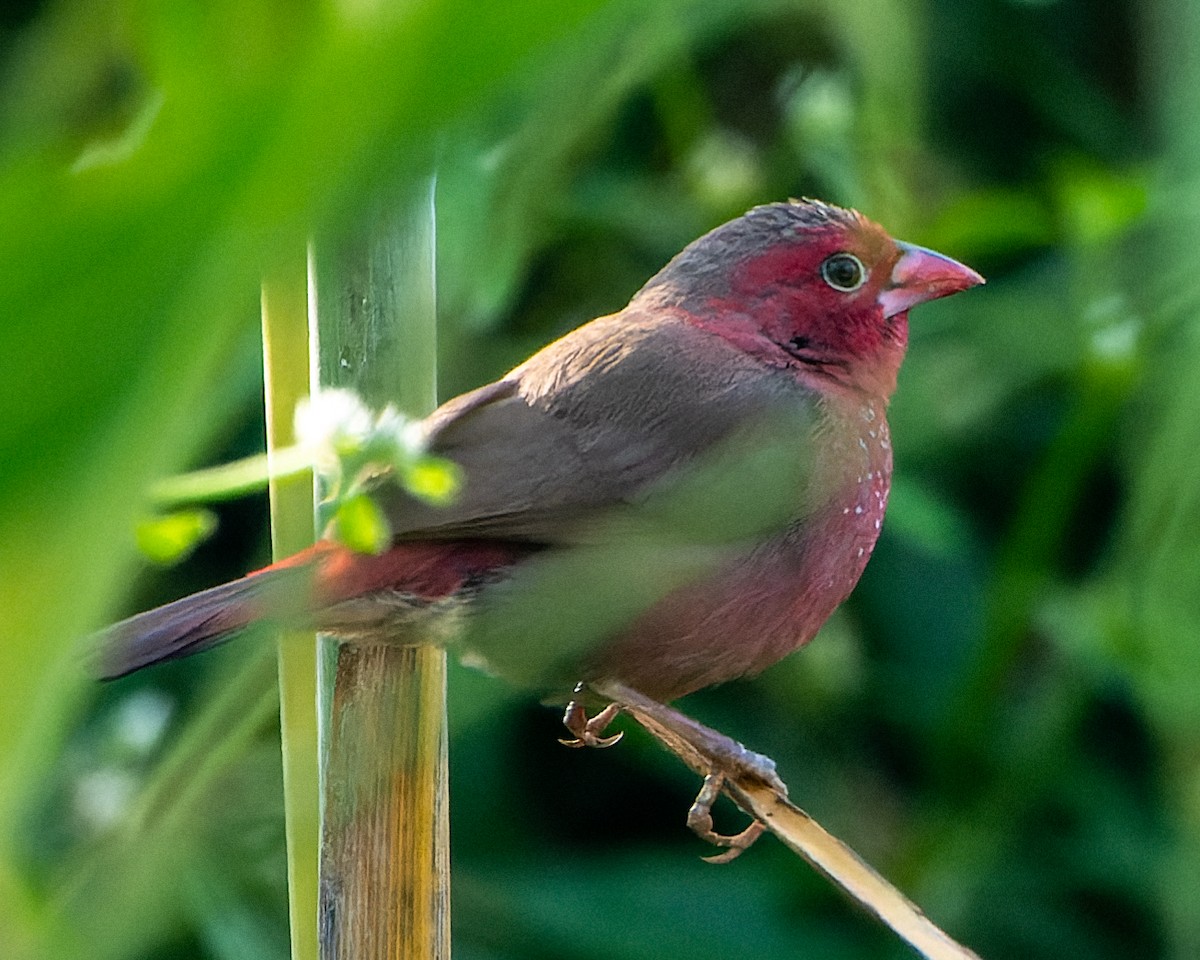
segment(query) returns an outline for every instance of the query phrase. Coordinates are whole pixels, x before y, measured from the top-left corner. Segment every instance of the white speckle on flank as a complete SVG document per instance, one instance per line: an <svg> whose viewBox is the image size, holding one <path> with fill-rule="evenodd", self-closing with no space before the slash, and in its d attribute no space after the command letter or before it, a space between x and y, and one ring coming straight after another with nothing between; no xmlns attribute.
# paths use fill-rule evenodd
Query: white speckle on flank
<svg viewBox="0 0 1200 960"><path fill-rule="evenodd" d="M877 518L875 521L875 529L878 530L881 528L881 520Z"/></svg>
<svg viewBox="0 0 1200 960"><path fill-rule="evenodd" d="M862 505L857 505L854 509L855 515L861 515L864 511Z"/></svg>
<svg viewBox="0 0 1200 960"><path fill-rule="evenodd" d="M877 431L872 429L868 431L868 435L873 439L877 439Z"/></svg>
<svg viewBox="0 0 1200 960"><path fill-rule="evenodd" d="M863 547L859 547L858 549L857 556L862 557L865 551Z"/></svg>
<svg viewBox="0 0 1200 960"><path fill-rule="evenodd" d="M867 422L871 422L875 420L876 416L876 412L873 406L867 405L862 409L862 417Z"/></svg>
<svg viewBox="0 0 1200 960"><path fill-rule="evenodd" d="M861 449L865 451L867 450L867 445L865 441L862 437L858 437L858 443Z"/></svg>
<svg viewBox="0 0 1200 960"><path fill-rule="evenodd" d="M842 512L844 515L849 513L851 508L847 507L845 509L844 507Z"/></svg>

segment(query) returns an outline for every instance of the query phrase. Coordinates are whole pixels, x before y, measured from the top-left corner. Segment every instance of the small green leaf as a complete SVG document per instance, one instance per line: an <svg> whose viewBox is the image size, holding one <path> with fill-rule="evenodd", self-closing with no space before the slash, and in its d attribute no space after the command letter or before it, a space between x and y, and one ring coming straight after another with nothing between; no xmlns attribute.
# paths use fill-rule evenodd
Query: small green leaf
<svg viewBox="0 0 1200 960"><path fill-rule="evenodd" d="M334 518L334 533L338 540L358 553L381 554L390 544L392 534L390 525L380 508L370 496L364 493L359 493L343 501L338 508Z"/></svg>
<svg viewBox="0 0 1200 960"><path fill-rule="evenodd" d="M406 490L414 496L435 505L444 505L450 502L456 497L461 486L461 471L456 463L442 458L425 456L406 466L402 472L401 481Z"/></svg>
<svg viewBox="0 0 1200 960"><path fill-rule="evenodd" d="M180 562L215 531L217 524L216 514L204 509L188 509L146 519L138 523L136 530L136 542L142 553L154 562L166 565Z"/></svg>

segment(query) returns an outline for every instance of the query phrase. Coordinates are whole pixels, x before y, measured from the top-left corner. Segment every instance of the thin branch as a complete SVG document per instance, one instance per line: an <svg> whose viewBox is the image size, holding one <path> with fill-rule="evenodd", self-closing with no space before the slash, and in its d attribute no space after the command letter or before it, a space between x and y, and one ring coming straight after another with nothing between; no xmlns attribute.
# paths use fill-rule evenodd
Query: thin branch
<svg viewBox="0 0 1200 960"><path fill-rule="evenodd" d="M770 759L668 707L620 684L597 685L598 693L617 703L665 747L702 777L719 774L723 791L741 808L843 890L928 960L980 960L975 953L958 943L929 920L921 910L866 863L854 851L787 799L787 790Z"/></svg>

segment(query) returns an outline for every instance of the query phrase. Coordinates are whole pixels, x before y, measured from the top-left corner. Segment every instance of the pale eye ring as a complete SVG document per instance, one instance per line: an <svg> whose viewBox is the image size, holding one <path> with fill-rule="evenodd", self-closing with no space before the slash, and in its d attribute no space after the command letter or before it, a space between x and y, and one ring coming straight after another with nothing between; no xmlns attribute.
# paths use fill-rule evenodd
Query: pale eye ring
<svg viewBox="0 0 1200 960"><path fill-rule="evenodd" d="M853 254L842 252L829 256L821 265L821 275L825 282L832 288L840 292L852 292L860 288L866 280L867 272L862 262Z"/></svg>

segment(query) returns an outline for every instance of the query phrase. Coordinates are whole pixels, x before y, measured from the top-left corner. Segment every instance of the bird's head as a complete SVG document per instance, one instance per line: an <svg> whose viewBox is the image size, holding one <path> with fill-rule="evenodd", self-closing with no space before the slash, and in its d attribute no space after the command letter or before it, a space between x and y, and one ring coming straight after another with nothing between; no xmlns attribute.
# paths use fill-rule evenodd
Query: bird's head
<svg viewBox="0 0 1200 960"><path fill-rule="evenodd" d="M816 386L840 386L886 398L892 393L908 337L907 314L910 307L984 283L982 276L964 265L930 250L893 240L881 227L856 212L816 201L805 200L761 206L701 237L684 250L647 284L640 295L680 309L691 322L719 335L768 363L793 369L802 379Z"/></svg>

